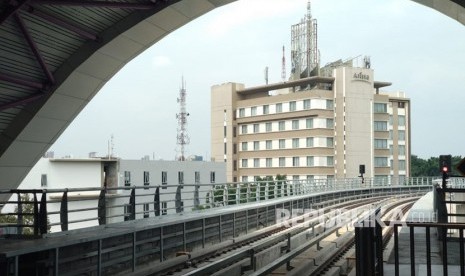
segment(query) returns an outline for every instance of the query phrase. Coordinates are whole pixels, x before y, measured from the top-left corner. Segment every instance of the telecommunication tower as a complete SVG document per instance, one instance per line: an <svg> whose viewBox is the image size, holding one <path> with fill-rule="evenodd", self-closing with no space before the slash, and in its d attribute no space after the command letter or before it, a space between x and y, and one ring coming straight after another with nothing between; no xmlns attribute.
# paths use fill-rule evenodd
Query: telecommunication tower
<svg viewBox="0 0 465 276"><path fill-rule="evenodd" d="M176 100L179 104L179 113L175 114L178 121L177 136L177 142L178 148L176 160L180 161L186 161L185 152L185 146L190 143L190 139L187 130L187 118L189 115L186 110L186 91L184 78L182 78L182 84L179 93L179 98Z"/></svg>
<svg viewBox="0 0 465 276"><path fill-rule="evenodd" d="M319 54L317 42L317 20L312 18L311 11L311 4L308 0L307 9L307 13L300 23L291 26L291 48L292 70L292 75L293 79L299 79L305 77L309 77L312 75L312 71L318 67L319 63Z"/></svg>

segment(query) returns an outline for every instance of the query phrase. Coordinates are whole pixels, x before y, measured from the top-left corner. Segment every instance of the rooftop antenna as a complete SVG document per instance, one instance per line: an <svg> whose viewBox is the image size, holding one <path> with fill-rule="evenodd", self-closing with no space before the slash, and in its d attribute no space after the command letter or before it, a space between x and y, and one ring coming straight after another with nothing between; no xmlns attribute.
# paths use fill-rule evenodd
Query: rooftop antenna
<svg viewBox="0 0 465 276"><path fill-rule="evenodd" d="M265 68L264 74L266 85L268 85L269 80L268 75L269 77L269 69L267 65Z"/></svg>
<svg viewBox="0 0 465 276"><path fill-rule="evenodd" d="M371 61L369 56L364 56L363 63L364 61L364 67L368 69L372 68L371 67Z"/></svg>
<svg viewBox="0 0 465 276"><path fill-rule="evenodd" d="M281 77L283 82L287 81L286 80L286 69L285 52L285 48L283 44L282 52L283 50L282 63L282 68Z"/></svg>
<svg viewBox="0 0 465 276"><path fill-rule="evenodd" d="M185 146L190 143L190 139L187 130L187 118L190 114L186 112L186 91L184 78L182 76L182 85L180 89L179 96L177 100L180 108L179 113L175 114L178 121L177 136L177 143L179 150L176 159L179 161L186 161L185 152Z"/></svg>

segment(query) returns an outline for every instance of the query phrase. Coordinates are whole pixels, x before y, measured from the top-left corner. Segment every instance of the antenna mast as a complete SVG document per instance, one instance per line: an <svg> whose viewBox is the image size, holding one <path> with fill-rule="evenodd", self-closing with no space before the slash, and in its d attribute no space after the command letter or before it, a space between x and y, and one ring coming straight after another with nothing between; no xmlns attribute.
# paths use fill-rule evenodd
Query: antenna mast
<svg viewBox="0 0 465 276"><path fill-rule="evenodd" d="M185 152L185 146L191 141L187 132L187 118L190 114L186 112L186 95L185 82L182 76L182 85L180 89L179 96L177 100L180 108L179 113L175 114L178 121L177 136L177 144L179 149L177 159L179 161L186 161Z"/></svg>
<svg viewBox="0 0 465 276"><path fill-rule="evenodd" d="M282 80L284 83L286 80L286 68L285 53L285 49L284 44L282 50L283 50L282 63L282 70L281 74Z"/></svg>

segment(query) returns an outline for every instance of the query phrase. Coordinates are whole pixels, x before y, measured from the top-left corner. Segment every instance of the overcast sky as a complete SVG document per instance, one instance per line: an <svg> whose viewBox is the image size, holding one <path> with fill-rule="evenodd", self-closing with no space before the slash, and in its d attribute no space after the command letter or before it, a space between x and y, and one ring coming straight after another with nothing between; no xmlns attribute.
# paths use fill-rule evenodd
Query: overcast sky
<svg viewBox="0 0 465 276"><path fill-rule="evenodd" d="M139 159L145 155L158 159L173 160L176 154L177 100L183 75L187 85L188 132L191 138L186 153L210 157L210 89L212 85L228 82L243 82L247 87L264 84L264 68L268 65L270 83L281 81L282 45L286 47L286 72L290 73L290 26L299 22L306 12L307 0L241 0L217 9L197 19L172 33L130 62L104 86L50 149L55 152L55 157L69 155L85 158L90 151L106 156L109 138L114 135L114 150L118 156L128 159ZM412 110L412 153L424 158L441 154L465 155L465 100L465 26L434 10L410 1L402 0L377 1L373 0L312 0L312 14L318 21L318 41L322 64L336 60L366 55L370 56L376 80L393 82L385 91L404 91L411 100Z"/></svg>

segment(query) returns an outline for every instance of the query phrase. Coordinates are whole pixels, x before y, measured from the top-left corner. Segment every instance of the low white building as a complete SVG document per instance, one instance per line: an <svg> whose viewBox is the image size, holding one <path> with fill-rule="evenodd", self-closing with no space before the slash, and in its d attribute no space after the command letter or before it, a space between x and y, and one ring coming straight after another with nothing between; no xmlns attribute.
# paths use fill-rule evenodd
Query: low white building
<svg viewBox="0 0 465 276"><path fill-rule="evenodd" d="M96 209L99 203L100 188L107 187L105 198L106 223L116 222L131 219L131 215L137 219L159 215L174 214L181 211L185 212L205 206L213 184L226 182L225 163L194 161L173 161L129 160L114 158L41 158L22 182L18 189L46 189L47 203L47 210L52 232L60 231L60 213L63 190L54 193L53 189L71 189L67 194L68 200L68 229L73 229L98 225L98 213ZM135 212L132 212L130 196L134 186L149 186L135 189ZM13 212L16 204L8 204L2 209L2 213ZM99 188L89 191L72 191L77 188ZM42 193L37 193L37 199L40 203ZM9 201L17 201L14 194ZM75 222L87 218L93 218L92 220Z"/></svg>

